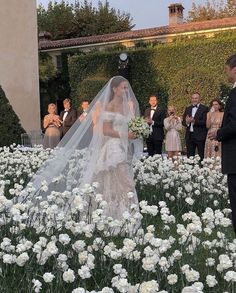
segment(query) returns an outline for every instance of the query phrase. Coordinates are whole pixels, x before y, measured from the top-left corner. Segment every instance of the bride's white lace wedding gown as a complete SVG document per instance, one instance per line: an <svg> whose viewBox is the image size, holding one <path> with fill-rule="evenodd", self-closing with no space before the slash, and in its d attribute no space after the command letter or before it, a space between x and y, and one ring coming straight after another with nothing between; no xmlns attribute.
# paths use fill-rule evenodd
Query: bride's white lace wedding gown
<svg viewBox="0 0 236 293"><path fill-rule="evenodd" d="M73 200L81 195L87 198L86 192L83 190L83 186L98 181L99 185L95 192L102 194L104 199L107 203L104 212L105 216L109 216L116 220L123 220L124 212L138 211L138 200L135 188L134 176L132 166L133 158L138 158L142 151L142 144L138 139L132 140L128 140L129 135L128 122L133 117L139 116L139 106L134 94L127 80L122 77L118 76L112 78L96 96L90 106L88 114L83 122L77 120L60 142L58 147L33 177L30 182L28 188L23 190L20 201L26 201L31 200L30 215L30 219L34 219L34 213L38 213L40 218L45 215L41 208L42 205L56 207L51 203L54 198L58 207L55 213L59 211L63 212L66 216L70 217L71 212L77 212L77 204ZM88 221L97 205L96 200L89 199L85 205L87 209ZM109 132L104 131L104 126L108 126Z"/></svg>
<svg viewBox="0 0 236 293"><path fill-rule="evenodd" d="M138 200L135 188L134 177L132 167L132 146L127 137L122 139L122 133L128 126L128 122L126 117L119 113L111 112L104 112L102 118L104 122L111 122L114 130L120 134L120 138L104 136L104 141L97 161L94 167L94 174L91 180L99 183L98 191L103 194L103 199L107 202L107 206L105 210L106 215L121 220L123 213L127 211L130 212L133 204L138 205Z"/></svg>

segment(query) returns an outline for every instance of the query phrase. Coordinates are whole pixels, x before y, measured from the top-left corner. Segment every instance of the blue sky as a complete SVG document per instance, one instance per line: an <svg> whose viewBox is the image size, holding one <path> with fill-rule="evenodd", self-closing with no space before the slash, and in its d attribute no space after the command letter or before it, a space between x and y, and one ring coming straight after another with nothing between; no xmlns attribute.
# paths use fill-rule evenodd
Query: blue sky
<svg viewBox="0 0 236 293"><path fill-rule="evenodd" d="M182 0L176 1L172 0L108 0L110 6L120 10L121 11L129 12L133 18L133 23L136 24L134 29L147 28L165 25L169 24L168 23L168 8L169 4L176 3L181 3L185 8L184 13L184 17L187 17L188 13L188 10L192 7L192 3L198 4L202 4L206 2L205 0ZM46 7L49 1L50 0L37 0L37 4L42 3ZM95 7L99 0L91 0ZM68 2L74 3L74 0L68 0ZM60 2L60 0L57 1Z"/></svg>

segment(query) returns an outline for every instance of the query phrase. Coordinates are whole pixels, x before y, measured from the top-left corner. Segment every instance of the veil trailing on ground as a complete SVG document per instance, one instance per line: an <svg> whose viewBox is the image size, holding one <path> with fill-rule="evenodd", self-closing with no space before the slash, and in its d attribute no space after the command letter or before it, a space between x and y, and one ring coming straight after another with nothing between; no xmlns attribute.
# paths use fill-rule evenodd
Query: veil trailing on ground
<svg viewBox="0 0 236 293"><path fill-rule="evenodd" d="M64 192L65 190L70 191L75 188L84 186L86 183L90 184L96 180L96 175L101 171L106 171L120 160L130 162L129 166L131 166L131 161L135 158L139 158L142 152L142 142L138 139L128 140L128 121L136 116L139 116L139 106L134 94L128 81L120 76L114 76L108 82L96 96L90 105L88 113L85 120L81 122L78 119L63 138L56 149L54 150L49 158L37 172L30 181L26 190L29 194L29 190L35 194L44 186L47 191L40 195L45 199L52 191ZM119 153L116 158L117 146L117 142L122 152L122 160ZM110 143L109 147L106 147L108 140ZM114 147L114 152L108 153ZM108 139L113 138L113 140Z"/></svg>

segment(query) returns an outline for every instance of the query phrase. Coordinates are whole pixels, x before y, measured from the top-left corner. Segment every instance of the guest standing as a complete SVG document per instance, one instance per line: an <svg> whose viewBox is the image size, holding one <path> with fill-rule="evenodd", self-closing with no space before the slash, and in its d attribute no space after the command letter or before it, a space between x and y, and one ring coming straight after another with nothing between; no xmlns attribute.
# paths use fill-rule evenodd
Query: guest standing
<svg viewBox="0 0 236 293"><path fill-rule="evenodd" d="M226 62L225 69L229 82L233 84L233 88L230 92L225 107L224 115L221 128L209 134L210 139L216 139L222 142L222 173L227 174L228 180L228 186L230 203L232 211L232 220L235 233L236 233L236 54L233 54Z"/></svg>
<svg viewBox="0 0 236 293"><path fill-rule="evenodd" d="M213 99L210 104L210 110L207 114L207 117L206 126L208 129L208 137L211 132L214 132L220 128L222 123L224 112L223 113L224 105L219 99ZM205 148L205 152L204 157L206 158L211 157L221 157L221 143L215 139L213 140L212 138L212 140L207 137L206 139Z"/></svg>
<svg viewBox="0 0 236 293"><path fill-rule="evenodd" d="M161 107L158 104L158 98L155 96L151 96L149 99L149 104L150 106L145 110L144 117L146 121L150 126L151 130L151 135L146 139L148 154L150 156L152 156L156 154L161 154L162 152L162 147L164 136L164 120L166 116L165 114L165 110Z"/></svg>
<svg viewBox="0 0 236 293"><path fill-rule="evenodd" d="M64 109L65 110L60 113L60 120L62 121L61 132L61 136L63 137L74 123L77 119L77 111L71 107L71 100L69 99L65 99L63 102Z"/></svg>
<svg viewBox="0 0 236 293"><path fill-rule="evenodd" d="M89 101L87 100L83 100L81 104L81 108L82 110L79 114L79 119L81 123L86 117L88 113L89 105Z"/></svg>
<svg viewBox="0 0 236 293"><path fill-rule="evenodd" d="M61 122L58 115L56 115L56 105L52 103L48 105L48 112L49 114L44 117L43 124L44 129L46 130L44 135L43 146L45 149L48 148L52 148L56 147L60 140L60 130Z"/></svg>
<svg viewBox="0 0 236 293"><path fill-rule="evenodd" d="M167 132L166 133L165 144L165 148L167 152L168 158L174 158L172 157L177 156L180 154L178 153L182 151L181 141L179 132L182 128L182 124L181 119L180 117L176 116L176 111L175 107L169 105L168 110L168 117L164 119L164 126Z"/></svg>
<svg viewBox="0 0 236 293"><path fill-rule="evenodd" d="M204 156L205 141L207 135L206 120L208 109L208 107L200 103L201 98L199 93L195 92L191 97L191 106L187 107L186 108L183 115L183 119L182 123L186 128L186 132L185 136L187 151L187 157L195 156L196 149L201 160L203 160Z"/></svg>

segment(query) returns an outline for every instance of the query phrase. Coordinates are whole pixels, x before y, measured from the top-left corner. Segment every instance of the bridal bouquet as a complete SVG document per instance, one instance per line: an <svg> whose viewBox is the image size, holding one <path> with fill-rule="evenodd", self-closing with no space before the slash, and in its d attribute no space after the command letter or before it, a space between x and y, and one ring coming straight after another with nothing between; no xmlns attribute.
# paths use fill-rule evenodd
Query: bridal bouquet
<svg viewBox="0 0 236 293"><path fill-rule="evenodd" d="M130 131L134 133L137 137L138 138L147 138L151 133L151 132L150 128L148 124L144 119L143 117L136 117L132 119L131 119L128 124L129 130Z"/></svg>

